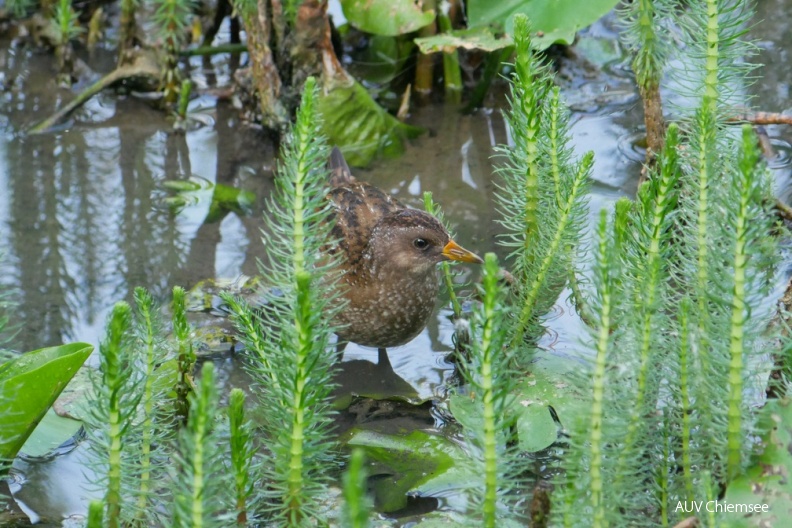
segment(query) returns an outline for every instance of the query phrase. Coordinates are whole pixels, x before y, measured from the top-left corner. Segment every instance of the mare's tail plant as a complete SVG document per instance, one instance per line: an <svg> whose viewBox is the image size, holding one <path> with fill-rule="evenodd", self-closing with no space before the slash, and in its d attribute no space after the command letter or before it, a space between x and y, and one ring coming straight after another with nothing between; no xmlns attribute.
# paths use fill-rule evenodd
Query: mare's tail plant
<svg viewBox="0 0 792 528"><path fill-rule="evenodd" d="M352 451L347 470L343 476L343 490L344 500L343 521L342 525L351 528L366 528L370 525L369 518L372 507L371 500L366 494L367 472L364 466L365 458L364 450L358 448Z"/></svg>
<svg viewBox="0 0 792 528"><path fill-rule="evenodd" d="M55 30L55 35L57 35L56 54L59 64L59 83L70 87L74 64L74 51L71 44L72 40L82 33L82 28L79 26L78 15L73 9L71 0L59 0L55 10L52 25Z"/></svg>
<svg viewBox="0 0 792 528"><path fill-rule="evenodd" d="M595 270L597 316L593 329L594 367L580 380L590 395L589 420L580 419L570 429L570 448L564 459L565 473L553 511L557 522L566 526L591 525L667 526L679 522L685 514L677 509L678 502L716 497L726 484L744 470L755 424L756 394L762 394L762 388L755 386L762 359L760 336L769 315L760 302L770 292L776 261L770 179L760 160L755 138L747 125L738 139L724 127L730 103L746 81L745 46L741 41L749 13L745 2L708 0L683 12L680 24L686 28L693 61L698 67L684 85L700 102L678 125L670 125L658 165L649 169L649 182L640 188L635 204L622 200L617 205L613 251L604 259L600 250ZM607 321L603 318L606 294L619 295ZM603 267L618 271L618 278L605 285ZM645 492L648 483L654 492Z"/></svg>
<svg viewBox="0 0 792 528"><path fill-rule="evenodd" d="M192 373L195 365L196 357L190 335L191 329L186 317L185 290L177 285L173 290L173 299L172 303L173 313L173 331L176 343L179 377L176 387L176 414L186 424L189 410L188 396L192 392L194 385Z"/></svg>
<svg viewBox="0 0 792 528"><path fill-rule="evenodd" d="M252 425L247 421L244 408L245 395L242 390L235 388L230 392L228 409L231 464L233 471L236 519L237 526L247 527L251 505L254 490L251 469L255 452L252 440Z"/></svg>
<svg viewBox="0 0 792 528"><path fill-rule="evenodd" d="M107 334L100 347L100 371L92 376L93 396L89 401L93 422L90 432L92 438L91 447L101 465L98 471L98 486L105 491L103 499L105 506L105 524L110 528L117 528L131 517L129 495L123 492L122 482L129 474L127 448L132 441L133 423L140 398L140 378L135 370L130 337L132 311L126 302L119 302L113 308L106 330Z"/></svg>
<svg viewBox="0 0 792 528"><path fill-rule="evenodd" d="M141 375L141 396L139 412L136 423L137 435L135 439L134 450L138 457L136 485L133 492L136 497L136 524L140 526L149 525L156 503L162 501L163 493L156 483L160 481L160 472L167 459L166 441L169 435L170 418L163 402L168 402L166 393L170 388L167 383L163 383L162 371L157 370L165 361L167 352L159 309L146 289L139 287L134 290L134 296L136 309L135 364Z"/></svg>
<svg viewBox="0 0 792 528"><path fill-rule="evenodd" d="M261 407L265 414L264 427L270 452L262 466L267 485L261 488L262 499L273 517L270 521L281 525L298 526L320 521L319 502L326 492L332 443L329 432L331 413L328 403L333 355L329 349L333 331L330 322L339 305L334 293L334 264L326 249L331 227L329 203L325 200L328 173L325 167L328 153L324 138L320 135L320 120L315 108L316 80L310 77L306 82L295 124L284 145L273 198L268 204L265 217L270 237L266 240L269 260L261 272L271 279L273 287L264 292L264 305L256 315L241 303L230 302L237 326L245 335L245 342L252 345L251 370L256 381Z"/></svg>
<svg viewBox="0 0 792 528"><path fill-rule="evenodd" d="M551 308L570 275L574 253L580 239L586 210L586 189L594 155L588 152L578 164L571 161L571 150L566 144L568 136L568 117L561 109L559 90L553 88L549 72L532 53L527 18L517 15L514 26L516 57L509 99L510 107L506 117L514 143L513 147L499 147L498 152L505 160L498 169L501 180L497 194L497 200L506 234L501 243L509 249L519 297L518 315L512 331L512 346L519 346L526 340L535 342L541 332L539 318Z"/></svg>
<svg viewBox="0 0 792 528"><path fill-rule="evenodd" d="M154 20L165 54L165 60L161 84L165 105L173 105L178 101L181 87L178 66L179 54L185 43L185 34L192 15L193 0L151 0L155 9ZM125 3L134 3L136 0L124 0Z"/></svg>
<svg viewBox="0 0 792 528"><path fill-rule="evenodd" d="M459 365L470 392L476 395L481 421L479 426L468 430L477 449L472 461L476 466L472 474L481 475L482 479L470 483L473 493L473 501L482 519L482 525L488 528L499 526L510 513L508 509L501 507L517 498L510 492L518 481L518 477L523 467L509 440L513 413L508 410L514 397L511 393L514 383L514 377L509 369L511 355L505 347L507 337L503 291L499 283L500 271L495 254L489 253L485 256L484 273L480 290L483 302L474 310L471 325L471 342L467 359Z"/></svg>
<svg viewBox="0 0 792 528"><path fill-rule="evenodd" d="M218 399L214 365L207 361L202 367L200 380L195 391L189 395L190 409L187 425L180 430L174 457L175 466L172 478L174 483L172 516L170 526L177 528L208 528L230 526L227 512L232 502L229 483L229 473L223 462L224 451L222 448L216 422Z"/></svg>
<svg viewBox="0 0 792 528"><path fill-rule="evenodd" d="M662 25L668 22L671 13L676 4L669 0L637 0L626 4L619 11L620 17L625 29L622 33L624 42L633 55L632 66L643 103L646 132L646 163L651 166L662 150L665 133L665 128L660 90L660 84L671 48L672 41L667 28Z"/></svg>

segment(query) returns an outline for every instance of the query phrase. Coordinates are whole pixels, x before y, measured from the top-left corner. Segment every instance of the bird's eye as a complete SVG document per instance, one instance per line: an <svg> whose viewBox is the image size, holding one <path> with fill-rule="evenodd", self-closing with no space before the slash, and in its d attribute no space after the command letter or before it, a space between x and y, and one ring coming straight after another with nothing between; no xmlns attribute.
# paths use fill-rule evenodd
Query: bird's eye
<svg viewBox="0 0 792 528"><path fill-rule="evenodd" d="M420 238L416 238L413 242L414 247L415 247L420 250L422 250L426 249L429 245L429 243L424 239Z"/></svg>

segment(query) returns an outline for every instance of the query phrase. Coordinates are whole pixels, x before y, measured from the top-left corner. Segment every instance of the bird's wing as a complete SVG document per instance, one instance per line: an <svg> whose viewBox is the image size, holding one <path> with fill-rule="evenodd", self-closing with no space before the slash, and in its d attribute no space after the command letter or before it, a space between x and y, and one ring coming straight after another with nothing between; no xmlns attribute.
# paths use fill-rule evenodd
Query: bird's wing
<svg viewBox="0 0 792 528"><path fill-rule="evenodd" d="M333 188L352 183L357 181L351 173L351 171L342 153L338 147L333 147L328 163L328 168L331 172L329 184Z"/></svg>
<svg viewBox="0 0 792 528"><path fill-rule="evenodd" d="M400 202L386 193L367 183L355 181L332 189L328 195L334 207L335 224L331 234L334 239L338 240L350 269L357 267L360 263L373 229L384 216L404 208Z"/></svg>

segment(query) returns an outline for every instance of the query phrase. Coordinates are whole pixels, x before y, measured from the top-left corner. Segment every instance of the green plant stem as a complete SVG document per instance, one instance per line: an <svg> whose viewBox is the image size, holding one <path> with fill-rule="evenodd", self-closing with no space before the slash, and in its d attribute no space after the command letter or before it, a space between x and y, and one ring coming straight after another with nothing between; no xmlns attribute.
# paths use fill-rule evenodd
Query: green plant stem
<svg viewBox="0 0 792 528"><path fill-rule="evenodd" d="M451 270L451 265L447 262L441 262L441 268L447 292L448 292L455 318L458 319L462 316L462 308L456 293ZM432 215L436 216L442 220L442 216L438 206L434 203L431 191L425 191L423 195L424 201L424 207L425 211Z"/></svg>
<svg viewBox="0 0 792 528"><path fill-rule="evenodd" d="M746 282L748 258L747 246L748 236L749 209L752 191L752 180L758 158L750 125L745 125L743 129L743 146L740 163L740 194L734 236L735 240L733 269L734 277L731 307L731 317L729 345L729 399L727 417L728 422L727 433L727 476L730 481L740 474L742 463L742 415L743 393L743 359L745 338L746 304Z"/></svg>
<svg viewBox="0 0 792 528"><path fill-rule="evenodd" d="M350 456L348 468L343 477L343 489L345 501L346 519L348 528L367 528L369 524L369 505L365 495L365 490L367 474L364 465L365 458L364 451L359 448L355 448Z"/></svg>
<svg viewBox="0 0 792 528"><path fill-rule="evenodd" d="M661 290L665 282L667 265L661 252L661 248L666 228L666 217L670 212L670 205L675 196L674 191L678 177L676 162L676 149L678 142L676 126L672 125L668 135L668 148L664 150L663 165L649 217L645 219L651 229L649 239L646 244L645 253L642 257L645 262L645 272L639 281L635 294L640 320L640 347L637 354L640 359L637 381L637 389L624 444L620 454L616 479L621 480L627 459L632 455L638 431L644 417L654 406L653 402L647 402L647 386L655 337L654 333L658 304L663 299Z"/></svg>
<svg viewBox="0 0 792 528"><path fill-rule="evenodd" d="M253 320L253 313L247 304L234 298L233 296L223 294L222 297L234 313L236 323L239 329L246 337L248 341L248 346L264 367L267 373L269 381L272 387L273 393L281 393L282 389L277 370L273 367L267 352L265 344L257 327L259 323Z"/></svg>
<svg viewBox="0 0 792 528"><path fill-rule="evenodd" d="M523 300L523 305L519 320L516 327L515 336L511 346L515 347L521 343L528 327L531 323L534 316L534 308L548 271L555 260L561 245L563 235L571 219L573 208L579 192L593 163L593 153L588 152L584 157L579 167L570 192L559 219L557 227L548 250L543 259L537 275L529 286L528 291Z"/></svg>
<svg viewBox="0 0 792 528"><path fill-rule="evenodd" d="M461 76L461 72L458 51L456 49L451 52L443 52L444 81L445 87L446 100L458 105L461 101L463 86ZM438 10L437 20L440 31L444 32L448 32L452 30L452 24L448 14L443 12L442 8Z"/></svg>
<svg viewBox="0 0 792 528"><path fill-rule="evenodd" d="M190 332L190 327L186 319L185 290L179 286L174 286L173 291L173 326L177 344L177 353L179 373L179 378L176 388L176 413L186 422L190 408L188 398L194 387L193 376L193 369L196 359L189 336Z"/></svg>
<svg viewBox="0 0 792 528"><path fill-rule="evenodd" d="M87 521L86 528L103 528L103 513L104 505L102 501L98 500L92 500L89 505L88 513L88 517Z"/></svg>
<svg viewBox="0 0 792 528"><path fill-rule="evenodd" d="M230 54L247 52L248 50L246 44L220 44L222 45L211 46L207 46L189 49L181 50L180 55L185 57L194 56L209 56L228 53Z"/></svg>
<svg viewBox="0 0 792 528"><path fill-rule="evenodd" d="M139 494L137 504L137 516L142 516L146 510L150 489L151 467L151 445L154 426L153 421L153 414L154 404L153 391L155 360L155 341L156 337L152 317L153 304L151 298L143 288L136 288L135 293L136 303L141 320L141 325L144 331L143 342L145 353L145 377L143 397L143 406L144 414L141 426L141 444L140 473Z"/></svg>
<svg viewBox="0 0 792 528"><path fill-rule="evenodd" d="M251 455L250 442L250 432L245 420L244 404L245 396L241 390L235 388L230 392L228 410L231 454L231 459L234 476L236 507L236 523L241 527L247 526L247 519L249 488Z"/></svg>
<svg viewBox="0 0 792 528"><path fill-rule="evenodd" d="M680 302L679 323L680 332L679 353L680 373L679 382L681 397L681 433L682 465L686 496L686 500L691 503L694 499L694 488L692 471L691 448L690 440L692 427L690 413L691 413L689 367L690 360L689 356L690 346L689 312L690 308L689 300L685 298Z"/></svg>
<svg viewBox="0 0 792 528"><path fill-rule="evenodd" d="M314 337L310 323L311 313L310 287L311 277L308 272L301 270L295 274L297 285L297 304L294 322L297 333L298 347L295 359L296 372L292 405L291 443L288 482L288 496L287 505L291 511L290 518L292 524L299 524L303 493L303 460L305 436L305 407L304 398L309 371L308 360L313 344Z"/></svg>
<svg viewBox="0 0 792 528"><path fill-rule="evenodd" d="M120 302L114 306L108 329L108 337L100 348L103 359L103 387L107 390L109 438L107 491L104 498L107 509L107 517L106 521L109 528L119 528L121 521L121 482L122 470L121 466L123 445L122 436L123 428L121 402L122 392L125 387L125 380L122 375L124 349L124 337L129 327L131 310L128 304Z"/></svg>
<svg viewBox="0 0 792 528"><path fill-rule="evenodd" d="M559 152L560 148L559 135L559 128L560 88L556 86L553 86L550 107L550 131L549 135L550 145L550 170L554 184L556 200L557 205L560 207L562 202L561 193L561 174L559 160Z"/></svg>
<svg viewBox="0 0 792 528"><path fill-rule="evenodd" d="M719 34L718 21L718 9L716 0L707 0L707 10L708 18L706 39L705 84L701 107L699 111L697 128L699 133L697 223L697 334L700 341L698 348L699 352L700 371L706 373L710 371L711 365L708 334L709 320L708 298L709 292L709 259L708 236L710 228L709 221L709 188L716 146L718 83ZM705 435L711 421L707 405L701 407Z"/></svg>
<svg viewBox="0 0 792 528"><path fill-rule="evenodd" d="M597 528L605 526L605 515L603 489L603 423L606 367L612 328L611 312L613 308L612 287L610 275L610 264L611 260L607 230L607 213L602 209L598 228L599 240L597 256L597 272L601 281L597 285L600 297L598 313L598 330L596 342L596 353L592 384L593 389L589 438L591 458L589 473L591 481L590 486L591 491L590 502L593 510L592 527Z"/></svg>
<svg viewBox="0 0 792 528"><path fill-rule="evenodd" d="M498 289L498 276L499 270L497 259L493 253L487 253L485 257L485 268L483 280L484 294L483 307L483 328L480 345L482 353L479 376L482 393L483 415L485 486L483 508L484 524L485 528L494 528L496 524L498 480L497 433L495 402L495 378L493 368L493 356L501 351L496 349L494 332L499 331L496 326L496 312Z"/></svg>
<svg viewBox="0 0 792 528"><path fill-rule="evenodd" d="M179 92L179 104L177 112L178 117L183 120L186 118L187 111L192 89L192 82L188 79L182 80L181 88Z"/></svg>

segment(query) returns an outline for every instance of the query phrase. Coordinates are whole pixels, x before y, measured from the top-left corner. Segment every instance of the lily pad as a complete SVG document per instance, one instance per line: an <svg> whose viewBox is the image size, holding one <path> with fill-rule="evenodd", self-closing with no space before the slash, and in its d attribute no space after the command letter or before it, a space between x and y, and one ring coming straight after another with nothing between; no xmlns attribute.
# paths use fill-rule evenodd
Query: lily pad
<svg viewBox="0 0 792 528"><path fill-rule="evenodd" d="M350 24L365 32L377 35L388 36L395 36L410 33L433 22L435 18L434 10L423 11L421 5L414 0L341 0L341 4L345 17Z"/></svg>
<svg viewBox="0 0 792 528"><path fill-rule="evenodd" d="M461 487L470 481L473 477L465 462L467 456L460 447L443 437L429 434L423 431L417 430L405 435L386 434L369 430L356 428L348 431L345 443L351 447L361 447L366 453L366 459L372 462L373 467L369 468L370 482L374 492L378 508L386 513L403 509L407 504L407 494L411 492L423 495L438 495L447 490Z"/></svg>
<svg viewBox="0 0 792 528"><path fill-rule="evenodd" d="M572 370L578 365L574 360L548 354L540 356L532 367L532 371L520 382L512 393L513 397L507 407L507 419L515 424L519 448L526 452L535 452L548 448L558 439L561 428L554 417L554 412L562 423L568 423L574 413L578 411L584 398L567 380ZM449 399L450 409L455 419L465 428L471 430L480 430L483 426L483 411L480 399L475 400L466 395L454 394Z"/></svg>
<svg viewBox="0 0 792 528"><path fill-rule="evenodd" d="M440 52L450 53L459 48L466 49L475 49L490 52L505 48L514 45L511 37L502 32L497 32L489 26L484 26L468 29L451 31L428 37L416 38L415 42L422 53L426 54Z"/></svg>
<svg viewBox="0 0 792 528"><path fill-rule="evenodd" d="M75 438L80 432L83 425L81 421L71 419L58 416L54 410L50 409L27 440L21 449L20 452L29 457L45 457L53 453L57 448Z"/></svg>
<svg viewBox="0 0 792 528"><path fill-rule="evenodd" d="M13 459L61 392L91 353L93 349L91 345L84 343L74 343L34 351L26 353L0 366L0 402L3 402L3 412L0 418L0 429L4 432L0 437L0 460L9 460Z"/></svg>
<svg viewBox="0 0 792 528"><path fill-rule="evenodd" d="M781 400L772 399L768 400L763 410L759 425L761 430L765 431L761 438L765 449L756 458L753 465L742 475L730 483L725 493L724 502L736 505L760 505L759 511L748 513L731 513L723 515L721 521L723 526L747 526L752 527L785 526L792 516L792 447L792 399L785 398Z"/></svg>
<svg viewBox="0 0 792 528"><path fill-rule="evenodd" d="M476 0L468 0L468 24L470 28L492 25L504 30L509 34L513 34L513 20L515 14L520 13L527 15L531 25L532 46L537 49L544 49L555 43L571 44L577 31L591 24L614 8L618 0Z"/></svg>
<svg viewBox="0 0 792 528"><path fill-rule="evenodd" d="M366 166L378 155L389 157L397 157L403 153L405 139L419 136L424 130L401 122L376 103L366 89L356 81L347 82L332 82L320 92L317 108L323 119L323 132L328 138L330 143L338 146L343 152L348 163L354 166Z"/></svg>

